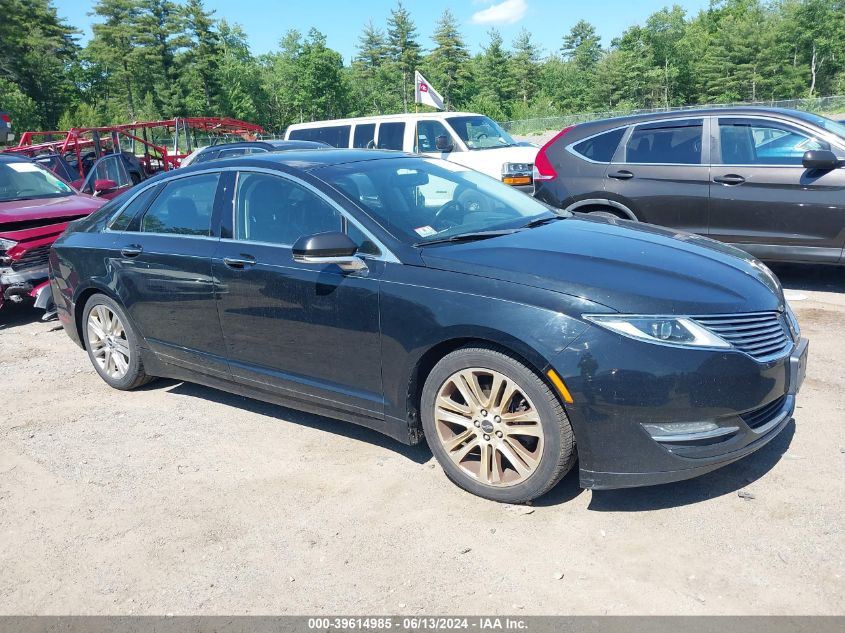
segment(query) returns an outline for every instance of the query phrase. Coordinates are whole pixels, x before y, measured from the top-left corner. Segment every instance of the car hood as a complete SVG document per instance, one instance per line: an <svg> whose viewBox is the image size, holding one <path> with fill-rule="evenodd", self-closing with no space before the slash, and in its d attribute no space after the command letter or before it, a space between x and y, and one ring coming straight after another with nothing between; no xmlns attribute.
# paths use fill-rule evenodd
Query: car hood
<svg viewBox="0 0 845 633"><path fill-rule="evenodd" d="M42 220L49 220L51 224L53 219L79 217L88 215L105 203L96 198L82 194L75 194L69 196L31 200L0 202L0 231L6 230L4 226L10 223L31 222Z"/></svg>
<svg viewBox="0 0 845 633"><path fill-rule="evenodd" d="M573 217L511 234L479 241L426 247L421 254L428 267L482 276L551 290L586 299L623 313L695 315L780 310L783 306L783 294L779 283L767 267L744 252L704 237L626 221Z"/></svg>

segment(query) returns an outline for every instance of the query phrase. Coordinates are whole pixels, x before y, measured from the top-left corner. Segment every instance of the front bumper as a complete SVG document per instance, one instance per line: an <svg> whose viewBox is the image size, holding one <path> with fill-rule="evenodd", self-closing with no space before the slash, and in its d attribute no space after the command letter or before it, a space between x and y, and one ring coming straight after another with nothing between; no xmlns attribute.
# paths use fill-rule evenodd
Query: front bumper
<svg viewBox="0 0 845 633"><path fill-rule="evenodd" d="M740 352L672 348L625 339L592 329L579 343L564 352L555 364L568 386L576 404L566 406L578 443L581 487L597 489L622 488L679 481L707 473L749 455L771 441L789 424L806 370L808 341L802 338L793 345L789 354L763 364ZM715 422L721 430L736 429L708 438L706 434L668 440L653 437L643 425L699 421Z"/></svg>

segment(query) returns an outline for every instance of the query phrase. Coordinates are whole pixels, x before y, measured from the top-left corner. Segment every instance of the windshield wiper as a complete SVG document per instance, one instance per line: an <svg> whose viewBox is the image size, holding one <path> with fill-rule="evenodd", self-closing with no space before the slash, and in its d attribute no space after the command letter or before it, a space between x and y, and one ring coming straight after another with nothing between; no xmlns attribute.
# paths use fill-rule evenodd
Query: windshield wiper
<svg viewBox="0 0 845 633"><path fill-rule="evenodd" d="M504 230L496 230L484 231L461 233L443 238L415 243L414 246L420 247L434 244L459 242L481 240L499 236L508 235L516 232L522 229L506 229Z"/></svg>
<svg viewBox="0 0 845 633"><path fill-rule="evenodd" d="M532 228L546 224L554 221L566 219L566 216L559 215L555 214L555 215L536 218L526 224L521 228Z"/></svg>

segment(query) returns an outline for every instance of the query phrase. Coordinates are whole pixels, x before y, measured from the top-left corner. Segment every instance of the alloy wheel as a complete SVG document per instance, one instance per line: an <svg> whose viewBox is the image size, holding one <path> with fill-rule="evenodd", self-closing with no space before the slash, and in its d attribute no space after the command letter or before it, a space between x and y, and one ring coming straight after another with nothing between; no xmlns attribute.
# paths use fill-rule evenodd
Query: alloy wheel
<svg viewBox="0 0 845 633"><path fill-rule="evenodd" d="M438 438L450 459L467 474L484 484L499 487L513 486L527 480L539 466L543 451L543 427L539 414L530 399L516 382L495 370L480 368L468 368L452 374L441 386L435 402L434 420Z"/></svg>
<svg viewBox="0 0 845 633"><path fill-rule="evenodd" d="M125 330L120 318L107 306L101 304L95 306L89 313L87 324L87 332L93 358L103 372L113 379L118 380L122 379L128 372L130 360L130 349Z"/></svg>

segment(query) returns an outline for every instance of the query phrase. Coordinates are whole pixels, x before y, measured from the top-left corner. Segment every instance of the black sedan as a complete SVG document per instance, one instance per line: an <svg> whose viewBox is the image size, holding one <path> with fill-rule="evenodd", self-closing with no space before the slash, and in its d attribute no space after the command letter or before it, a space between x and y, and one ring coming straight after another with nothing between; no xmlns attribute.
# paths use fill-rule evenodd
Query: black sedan
<svg viewBox="0 0 845 633"><path fill-rule="evenodd" d="M535 162L535 197L562 209L652 223L702 234L739 247L765 260L845 264L845 124L811 113L780 109L744 107L702 109L646 114L584 123L566 128L540 150Z"/></svg>
<svg viewBox="0 0 845 633"><path fill-rule="evenodd" d="M578 460L582 487L609 488L673 481L708 472L759 449L789 424L806 366L807 347L775 276L763 265L741 251L698 236L552 212L547 206L483 175L437 160L382 151L322 150L244 157L187 168L151 179L69 228L50 254L52 287L61 322L71 338L86 349L97 372L112 387L131 390L156 376L185 380L362 424L409 444L425 440L449 477L470 492L499 501L524 502L549 491Z"/></svg>

